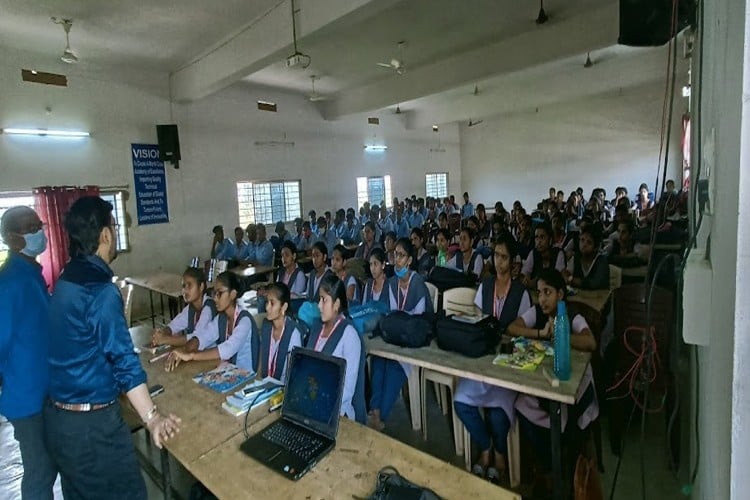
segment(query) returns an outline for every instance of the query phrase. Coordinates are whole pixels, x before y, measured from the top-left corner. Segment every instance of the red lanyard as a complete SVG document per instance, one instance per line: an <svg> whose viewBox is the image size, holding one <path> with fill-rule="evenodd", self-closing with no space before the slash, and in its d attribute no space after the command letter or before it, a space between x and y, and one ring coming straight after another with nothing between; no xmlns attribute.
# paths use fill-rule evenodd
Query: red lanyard
<svg viewBox="0 0 750 500"><path fill-rule="evenodd" d="M508 294L510 287L511 282L509 280L504 293L503 297L498 297L497 293L493 290L494 297L493 301L493 305L494 317L498 319L500 318L501 311L499 307L500 298L506 298Z"/></svg>
<svg viewBox="0 0 750 500"><path fill-rule="evenodd" d="M274 341L273 336L273 328L269 347L268 374L268 375L275 378L275 374L276 370L278 354L279 348L284 335L284 331L286 324L282 328L282 333L276 345L276 348L273 352L271 349Z"/></svg>
<svg viewBox="0 0 750 500"><path fill-rule="evenodd" d="M398 309L403 312L405 307L411 280L412 275L410 275L406 290L403 294L403 301L399 300L399 295L401 292L401 288L400 284L397 283L397 303Z"/></svg>
<svg viewBox="0 0 750 500"><path fill-rule="evenodd" d="M240 313L240 308L236 306L235 307L234 319L233 321L232 330L231 332L229 326L229 322L227 322L227 324L225 332L225 341L229 339L237 325L237 319Z"/></svg>
<svg viewBox="0 0 750 500"><path fill-rule="evenodd" d="M327 341L330 336L335 330L343 319L341 315L331 329L329 333L328 337L322 337L323 329L321 329L321 334L316 341L315 348L314 350L319 352L325 345ZM319 345L321 340L323 340L323 345Z"/></svg>

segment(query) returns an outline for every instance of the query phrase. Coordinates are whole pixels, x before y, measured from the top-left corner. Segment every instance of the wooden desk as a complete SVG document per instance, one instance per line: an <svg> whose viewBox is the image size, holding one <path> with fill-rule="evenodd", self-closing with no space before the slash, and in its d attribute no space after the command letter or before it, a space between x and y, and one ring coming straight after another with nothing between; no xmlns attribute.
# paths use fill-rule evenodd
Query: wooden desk
<svg viewBox="0 0 750 500"><path fill-rule="evenodd" d="M521 500L521 496L505 490L456 467L364 426L342 417L340 421L336 447L309 472L298 481L290 481L244 454L239 448L245 439L243 434L236 435L224 445L216 448L189 466L188 470L219 498L342 499L365 499L375 488L377 472L386 465L392 465L409 480L432 489L443 498L451 499L470 498L488 498L504 500ZM273 414L258 422L248 430L252 436L279 416Z"/></svg>
<svg viewBox="0 0 750 500"><path fill-rule="evenodd" d="M434 341L430 346L419 348L405 348L386 343L381 337L371 339L366 336L364 340L368 354L411 364L450 375L478 381L566 404L574 404L577 390L590 359L590 354L571 350L571 378L567 381L561 382L559 387L552 387L542 373L541 367L533 371L525 371L492 364L494 356L490 355L477 358L471 358L438 348ZM546 357L541 366L552 371L552 357Z"/></svg>
<svg viewBox="0 0 750 500"><path fill-rule="evenodd" d="M434 342L429 346L421 348L404 348L385 343L380 337L372 339L365 337L365 344L369 354L410 364L455 376L484 382L550 400L550 410L551 450L555 497L563 499L566 495L563 486L562 474L563 468L561 448L562 429L560 404L574 404L577 390L582 381L584 372L590 361L590 354L571 350L571 376L569 380L561 383L559 387L552 387L542 373L542 366L552 371L552 358L546 358L538 368L532 372L497 366L492 364L493 355L479 358L468 358L452 352L439 349Z"/></svg>
<svg viewBox="0 0 750 500"><path fill-rule="evenodd" d="M177 304L175 308L178 308L182 299L182 287L181 283L182 279L181 275L174 273L170 273L159 271L147 276L126 277L125 282L148 290L150 303L152 326L155 326L155 311L154 306L153 293L158 293L161 308L162 316L164 316L164 308L163 297L167 295L168 299L176 299ZM170 316L174 312L176 315L176 311L170 311Z"/></svg>
<svg viewBox="0 0 750 500"><path fill-rule="evenodd" d="M230 269L230 272L242 277L247 278L251 278L256 277L261 278L270 273L275 272L278 268L273 266L251 265L249 266L240 266Z"/></svg>
<svg viewBox="0 0 750 500"><path fill-rule="evenodd" d="M621 268L622 278L645 278L648 273L648 268L647 264L642 266L634 267L629 267Z"/></svg>
<svg viewBox="0 0 750 500"><path fill-rule="evenodd" d="M570 302L578 302L583 303L598 311L603 319L606 315L606 308L610 299L612 291L610 289L592 290L584 290L578 289L575 295L569 295L566 299Z"/></svg>

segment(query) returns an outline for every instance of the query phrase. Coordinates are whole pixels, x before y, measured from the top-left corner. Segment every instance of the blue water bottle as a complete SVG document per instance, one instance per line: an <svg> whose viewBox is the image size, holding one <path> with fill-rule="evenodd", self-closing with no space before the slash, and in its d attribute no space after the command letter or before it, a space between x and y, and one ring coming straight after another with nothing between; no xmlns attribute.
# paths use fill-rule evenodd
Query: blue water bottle
<svg viewBox="0 0 750 500"><path fill-rule="evenodd" d="M566 305L564 301L559 301L557 305L557 314L554 324L554 373L557 378L562 381L567 381L570 377L570 324L566 310Z"/></svg>

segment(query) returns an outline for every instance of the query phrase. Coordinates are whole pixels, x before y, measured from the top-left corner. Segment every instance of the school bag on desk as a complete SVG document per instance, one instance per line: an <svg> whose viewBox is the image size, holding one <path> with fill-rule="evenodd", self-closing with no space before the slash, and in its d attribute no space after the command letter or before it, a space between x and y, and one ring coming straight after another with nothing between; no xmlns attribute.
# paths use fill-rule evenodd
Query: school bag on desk
<svg viewBox="0 0 750 500"><path fill-rule="evenodd" d="M381 301L369 301L365 304L349 306L349 315L353 325L360 335L373 332L378 328L379 323L383 316L387 314L389 310L388 304Z"/></svg>
<svg viewBox="0 0 750 500"><path fill-rule="evenodd" d="M454 315L440 314L436 322L436 338L439 349L456 352L468 357L475 358L490 354L494 354L501 337L501 329L496 319L492 316L488 316L480 320L472 322L454 319Z"/></svg>
<svg viewBox="0 0 750 500"><path fill-rule="evenodd" d="M458 270L445 267L435 266L430 272L427 281L435 285L441 293L442 292L449 289L461 287L475 287L477 276L466 274Z"/></svg>
<svg viewBox="0 0 750 500"><path fill-rule="evenodd" d="M411 315L403 311L394 311L380 319L379 326L379 332L385 342L402 347L408 347L412 348L423 347L429 345L434 335L434 319L431 314Z"/></svg>
<svg viewBox="0 0 750 500"><path fill-rule="evenodd" d="M377 475L376 490L369 496L367 500L440 500L440 498L434 491L416 484L403 477L394 467L388 466L380 470Z"/></svg>

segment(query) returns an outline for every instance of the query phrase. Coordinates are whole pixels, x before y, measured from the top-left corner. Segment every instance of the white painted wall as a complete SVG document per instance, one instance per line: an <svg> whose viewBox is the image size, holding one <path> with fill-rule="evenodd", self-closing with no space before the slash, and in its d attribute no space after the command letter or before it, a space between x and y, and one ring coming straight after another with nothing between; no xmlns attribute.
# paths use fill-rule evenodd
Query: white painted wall
<svg viewBox="0 0 750 500"><path fill-rule="evenodd" d="M748 290L747 285L750 242L747 229L749 209L745 194L750 187L748 176L748 155L750 151L748 113L746 98L750 85L750 67L748 59L748 36L747 1L720 0L713 2L704 2L705 12L704 63L702 117L702 144L715 129L715 156L708 155L712 165L711 178L715 186L714 204L715 214L701 232L700 241L710 234L710 255L713 271L712 296L710 316L710 346L699 349L701 382L699 400L701 410L699 423L701 450L701 458L698 480L693 497L703 499L747 499L750 486L747 471L750 464L750 398L747 382L750 371L750 340L747 335L750 325L747 316ZM702 304L687 304L683 307L698 307Z"/></svg>
<svg viewBox="0 0 750 500"><path fill-rule="evenodd" d="M461 182L457 126L441 127L440 135L445 154L430 153L437 136L431 131L406 131L399 116L380 114L381 126L368 126L363 115L336 122L324 122L306 98L238 85L197 102L174 107L174 117L179 126L183 159L178 170L167 168L170 224L128 228L133 251L120 256L113 266L119 275L137 274L160 269L180 271L193 255L207 256L213 224L234 227L238 221L235 182L245 180L302 179L304 212L312 208L320 211L356 205L356 176L392 174L394 196L424 192L424 172L448 171L451 185L457 190ZM46 66L29 54L6 52L0 55L0 126L40 126L87 129L93 134L89 140L75 143L36 138L22 140L0 134L0 190L27 190L40 185L82 184L117 185L134 183L129 144L139 142L156 143L155 124L171 121L166 74L143 74L133 71L115 71L109 74L101 68ZM59 88L20 82L20 67L69 72L69 88ZM254 140L280 140L283 134L297 145L291 149L255 148ZM389 145L387 153L379 155L365 154L363 144L372 140L375 133L377 142ZM280 106L277 114L257 111L255 101L259 98L275 101ZM135 222L135 205L131 198L126 209ZM49 117L44 110L47 105L53 109Z"/></svg>
<svg viewBox="0 0 750 500"><path fill-rule="evenodd" d="M463 187L470 192L472 199L492 204L499 199L508 209L515 200L520 200L527 209L535 207L552 186L568 195L579 186L583 187L586 198L596 186L606 188L608 197L613 198L615 186L624 185L633 197L641 182L646 182L653 191L658 161L663 88L663 82L625 89L606 94L538 108L534 110L485 118L483 123L469 128L464 122L460 128L462 176ZM668 177L680 184L682 155L680 149L681 117L687 108L687 100L676 96ZM678 80L676 95L681 95L682 81Z"/></svg>

